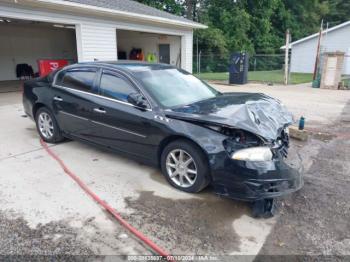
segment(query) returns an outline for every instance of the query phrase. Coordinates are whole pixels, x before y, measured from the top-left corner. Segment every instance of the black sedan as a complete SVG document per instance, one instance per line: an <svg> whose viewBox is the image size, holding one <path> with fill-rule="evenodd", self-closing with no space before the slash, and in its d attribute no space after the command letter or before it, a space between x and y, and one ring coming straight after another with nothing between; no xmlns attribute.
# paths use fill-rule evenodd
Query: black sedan
<svg viewBox="0 0 350 262"><path fill-rule="evenodd" d="M45 77L24 82L23 104L26 114L36 122L38 132L43 140L50 143L57 143L66 138L84 141L116 151L160 167L164 176L173 187L191 193L200 191L210 184L218 194L236 199L253 201L277 197L300 189L303 183L300 173L286 164L289 139L287 128L292 122L292 116L279 101L262 94L240 93L221 93L187 72L168 65L130 62L91 62L68 66Z"/></svg>

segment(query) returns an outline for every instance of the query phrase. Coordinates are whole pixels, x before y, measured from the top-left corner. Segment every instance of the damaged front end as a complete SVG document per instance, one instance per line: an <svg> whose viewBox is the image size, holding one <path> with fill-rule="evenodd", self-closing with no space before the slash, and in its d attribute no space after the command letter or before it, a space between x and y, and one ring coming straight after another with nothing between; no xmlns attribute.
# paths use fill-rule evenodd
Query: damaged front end
<svg viewBox="0 0 350 262"><path fill-rule="evenodd" d="M228 131L226 127L221 131L228 137L222 142L227 155L224 161L219 164L222 168L215 167L217 171L213 178L215 191L221 195L236 199L254 201L273 198L287 194L296 191L302 187L303 183L301 173L301 167L300 159L294 154L288 158L289 144L289 136L287 128L283 128L275 140L267 140L247 131L232 128Z"/></svg>
<svg viewBox="0 0 350 262"><path fill-rule="evenodd" d="M300 160L296 154L288 155L289 147L289 141L288 126L293 123L293 118L290 112L278 101L270 97L260 94L234 93L222 95L213 102L204 101L172 110L167 116L173 118L192 123L215 131L223 135L222 143L223 151L207 152L212 173L212 183L217 194L228 197L242 200L255 201L277 197L299 190L303 185Z"/></svg>
<svg viewBox="0 0 350 262"><path fill-rule="evenodd" d="M234 130L233 135L228 137L224 142L225 148L232 160L224 177L229 179L216 180L215 187L216 193L232 198L243 200L253 201L252 212L253 217L262 218L272 217L276 213L276 208L274 198L280 196L297 191L302 187L303 183L301 172L302 166L300 160L295 151L288 158L289 144L289 136L288 129L284 128L281 132L277 139L267 143L267 142L260 138L251 134L246 135L243 131L238 132ZM230 179L230 170L234 169L242 170L242 180L237 182L228 182L228 180L232 180L232 176Z"/></svg>

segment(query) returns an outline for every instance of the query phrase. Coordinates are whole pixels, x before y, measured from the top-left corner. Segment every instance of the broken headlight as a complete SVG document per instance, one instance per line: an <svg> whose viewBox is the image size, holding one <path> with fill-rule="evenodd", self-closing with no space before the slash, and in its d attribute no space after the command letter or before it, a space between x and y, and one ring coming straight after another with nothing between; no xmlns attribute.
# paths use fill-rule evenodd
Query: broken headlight
<svg viewBox="0 0 350 262"><path fill-rule="evenodd" d="M267 161L272 160L273 155L270 148L268 147L249 147L251 148L242 149L238 150L231 155L231 158L235 160L250 161Z"/></svg>

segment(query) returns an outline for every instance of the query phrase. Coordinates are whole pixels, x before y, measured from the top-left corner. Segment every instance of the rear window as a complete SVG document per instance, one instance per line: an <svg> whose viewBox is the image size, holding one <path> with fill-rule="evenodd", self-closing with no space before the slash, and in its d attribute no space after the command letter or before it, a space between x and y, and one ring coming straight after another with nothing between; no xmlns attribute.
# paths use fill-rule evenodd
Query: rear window
<svg viewBox="0 0 350 262"><path fill-rule="evenodd" d="M76 70L71 70L60 72L58 76L57 75L56 83L54 84L61 86L74 89L76 90L94 93L98 93L94 89L94 83L96 75L96 70L90 69L74 69Z"/></svg>

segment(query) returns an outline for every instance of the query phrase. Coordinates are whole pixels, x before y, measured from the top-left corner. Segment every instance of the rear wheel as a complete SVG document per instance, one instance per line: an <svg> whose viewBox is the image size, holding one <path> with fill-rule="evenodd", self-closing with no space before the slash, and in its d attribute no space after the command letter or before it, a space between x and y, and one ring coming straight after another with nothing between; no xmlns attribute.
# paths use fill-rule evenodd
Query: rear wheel
<svg viewBox="0 0 350 262"><path fill-rule="evenodd" d="M176 140L165 147L161 156L161 166L163 174L171 185L178 189L186 192L195 193L200 191L208 185L210 172L206 158L200 148L191 142L184 140Z"/></svg>
<svg viewBox="0 0 350 262"><path fill-rule="evenodd" d="M46 107L40 107L36 113L36 118L35 116L37 129L39 133L39 134L44 141L50 143L57 143L63 141L64 139L53 115Z"/></svg>

